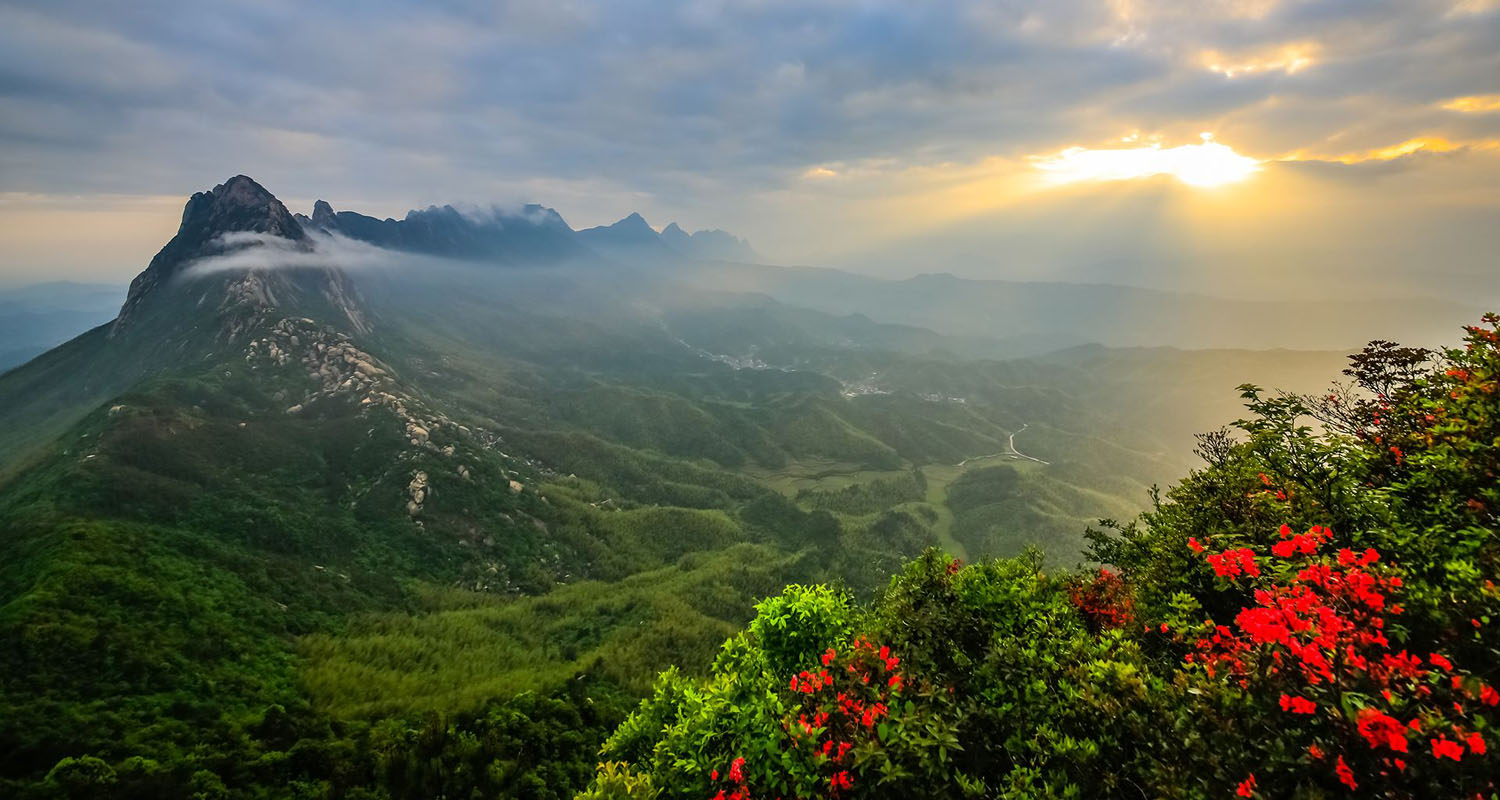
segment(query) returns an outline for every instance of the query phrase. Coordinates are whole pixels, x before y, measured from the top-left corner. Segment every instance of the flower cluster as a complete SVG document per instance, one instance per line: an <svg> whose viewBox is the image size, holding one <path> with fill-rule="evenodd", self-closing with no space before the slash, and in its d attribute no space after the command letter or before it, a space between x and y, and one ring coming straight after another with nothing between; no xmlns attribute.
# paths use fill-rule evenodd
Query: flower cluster
<svg viewBox="0 0 1500 800"><path fill-rule="evenodd" d="M1306 534L1294 534L1289 525L1283 524L1278 531L1281 540L1272 545L1272 555L1281 558L1290 558L1297 554L1310 555L1316 554L1319 546L1331 538L1332 532L1321 526L1313 526Z"/></svg>
<svg viewBox="0 0 1500 800"><path fill-rule="evenodd" d="M1134 610L1132 597L1128 589L1118 574L1108 569L1101 568L1091 582L1077 583L1070 587L1070 601L1081 613L1090 629L1096 632L1106 629L1124 628L1134 619Z"/></svg>
<svg viewBox="0 0 1500 800"><path fill-rule="evenodd" d="M1248 548L1238 548L1206 556L1206 560L1214 570L1216 574L1222 577L1235 578L1242 574L1252 577L1260 576L1260 570L1254 559L1254 553Z"/></svg>
<svg viewBox="0 0 1500 800"><path fill-rule="evenodd" d="M1336 754L1333 778L1352 791L1365 779L1350 764L1372 764L1372 777L1385 778L1406 771L1416 742L1430 745L1431 758L1455 761L1487 752L1483 734L1466 728L1471 704L1500 704L1500 693L1478 679L1458 673L1450 659L1439 653L1420 655L1394 649L1386 634L1388 617L1402 614L1402 607L1389 601L1403 584L1392 568L1381 566L1378 551L1343 548L1330 556L1320 552L1334 538L1331 530L1317 525L1300 534L1283 524L1271 545L1266 577L1247 586L1254 603L1237 613L1233 626L1217 625L1196 641L1184 660L1254 693L1271 688L1291 732L1302 730L1292 720L1306 718L1308 735L1334 734L1305 746L1309 762L1322 762L1331 750ZM1217 574L1234 579L1260 577L1252 548L1243 547L1204 557ZM1257 786L1254 776L1239 784L1237 793L1248 798ZM1363 752L1339 751L1340 742L1363 741ZM1349 696L1372 698L1354 705L1353 720L1345 716Z"/></svg>
<svg viewBox="0 0 1500 800"><path fill-rule="evenodd" d="M820 656L821 668L804 670L789 681L796 704L783 722L795 749L808 755L823 777L829 797L837 797L855 786L855 776L851 769L851 753L856 747L877 746L877 726L890 715L892 701L904 688L905 678L898 670L901 660L886 647L860 638L844 651L830 647Z"/></svg>
<svg viewBox="0 0 1500 800"><path fill-rule="evenodd" d="M732 786L727 790L721 788L712 800L750 800L750 795L744 773L745 758L737 756L732 762L725 778ZM715 768L710 775L712 782L717 782L721 779L719 771Z"/></svg>

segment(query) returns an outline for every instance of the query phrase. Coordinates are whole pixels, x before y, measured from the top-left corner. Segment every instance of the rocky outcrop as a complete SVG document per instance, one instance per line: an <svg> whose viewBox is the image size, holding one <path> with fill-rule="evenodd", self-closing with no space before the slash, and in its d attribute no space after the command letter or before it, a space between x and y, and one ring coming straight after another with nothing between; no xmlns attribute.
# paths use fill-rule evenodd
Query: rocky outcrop
<svg viewBox="0 0 1500 800"><path fill-rule="evenodd" d="M401 458L406 463L425 455L452 461L452 470L434 473L418 468L405 488L404 500L408 513L416 519L433 497L433 476L455 476L464 482L479 482L471 455L476 450L487 451L515 465L515 469L501 469L500 479L512 494L524 490L518 469L533 474L551 474L544 466L532 460L505 453L501 437L485 429L459 423L433 410L403 386L391 368L355 344L349 335L307 318L282 318L264 327L246 346L244 360L252 369L278 373L306 387L299 397L282 391L277 398L289 403L284 413L295 415L314 413L320 403L337 400L352 403L367 413L379 409L393 414L409 449Z"/></svg>
<svg viewBox="0 0 1500 800"><path fill-rule="evenodd" d="M427 473L423 471L416 471L407 487L408 501L406 507L407 513L414 518L420 514L423 506L429 496L430 490Z"/></svg>

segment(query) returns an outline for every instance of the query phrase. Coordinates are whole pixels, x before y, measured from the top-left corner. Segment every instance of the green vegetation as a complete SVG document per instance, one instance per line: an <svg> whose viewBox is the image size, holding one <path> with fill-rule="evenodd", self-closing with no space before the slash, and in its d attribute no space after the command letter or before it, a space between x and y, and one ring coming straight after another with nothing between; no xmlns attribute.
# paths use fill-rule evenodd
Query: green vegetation
<svg viewBox="0 0 1500 800"><path fill-rule="evenodd" d="M687 556L673 566L641 573L616 583L581 582L561 587L543 596L512 600L452 589L425 589L417 613L386 613L359 618L343 631L306 637L299 648L309 661L301 679L316 705L344 718L466 710L522 689L557 686L579 672L592 671L631 691L645 690L669 653L687 665L707 665L720 641L744 624L754 599L807 572L807 565L762 546L741 544L717 552Z"/></svg>
<svg viewBox="0 0 1500 800"><path fill-rule="evenodd" d="M823 586L792 586L761 604L746 630L728 640L707 676L695 679L671 669L606 743L594 785L580 797L645 798L873 797L958 798L1159 797L1163 798L1496 797L1500 719L1500 585L1500 315L1469 331L1464 347L1437 354L1377 342L1351 360L1355 387L1314 399L1243 388L1250 417L1199 442L1205 465L1165 492L1139 520L1091 532L1092 555L1113 568L1048 572L1039 553L967 565L933 549L907 565L868 606ZM989 493L1014 491L1021 477L1004 467L965 474L949 487L948 502L959 516L989 506Z"/></svg>

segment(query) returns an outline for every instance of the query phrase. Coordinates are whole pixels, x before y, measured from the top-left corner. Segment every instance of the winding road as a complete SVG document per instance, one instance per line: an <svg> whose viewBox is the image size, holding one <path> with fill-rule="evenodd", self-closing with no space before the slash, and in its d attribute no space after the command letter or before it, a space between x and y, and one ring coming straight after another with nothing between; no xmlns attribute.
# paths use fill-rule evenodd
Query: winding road
<svg viewBox="0 0 1500 800"><path fill-rule="evenodd" d="M1010 456L1028 460L1045 465L1051 463L1025 454L1016 449L1014 442L1016 434L1024 431L1030 425L1024 422L1021 428L1009 434L1008 451L966 458L953 466L962 467L971 462L981 460L1005 456Z"/></svg>
<svg viewBox="0 0 1500 800"><path fill-rule="evenodd" d="M1008 442L1011 453L1018 457L1046 465L1050 463L1041 459L1026 455L1017 450L1015 446L1014 441L1016 434L1024 431L1030 425L1024 422L1022 428L1010 434Z"/></svg>

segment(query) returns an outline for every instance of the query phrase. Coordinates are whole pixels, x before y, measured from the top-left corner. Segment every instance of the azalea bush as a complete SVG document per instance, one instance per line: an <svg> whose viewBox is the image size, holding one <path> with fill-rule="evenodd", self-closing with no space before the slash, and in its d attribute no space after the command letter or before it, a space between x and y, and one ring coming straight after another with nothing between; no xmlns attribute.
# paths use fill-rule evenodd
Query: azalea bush
<svg viewBox="0 0 1500 800"><path fill-rule="evenodd" d="M1203 623L1185 659L1255 706L1244 722L1262 721L1272 733L1243 748L1249 771L1235 789L1240 797L1271 797L1361 789L1379 796L1420 796L1438 786L1450 787L1456 796L1486 796L1495 789L1492 776L1499 765L1488 757L1488 733L1500 695L1484 679L1458 667L1443 653L1414 653L1396 647L1386 633L1395 633L1404 610L1398 601L1403 583L1397 568L1382 564L1377 550L1321 552L1333 533L1320 525L1299 534L1283 524L1265 549L1241 547L1219 553L1205 552L1205 562L1219 578L1251 592L1253 602L1235 615L1232 624ZM1205 548L1191 539L1193 550Z"/></svg>
<svg viewBox="0 0 1500 800"><path fill-rule="evenodd" d="M650 696L604 747L603 754L614 765L596 781L593 796L654 796L733 800L767 797L879 797L942 781L956 743L941 705L930 703L931 689L909 684L899 655L890 648L852 634L859 615L849 599L824 587L793 587L757 606L757 616L746 632L726 642L707 681L691 681L674 670L664 674ZM625 786L647 786L622 794Z"/></svg>

